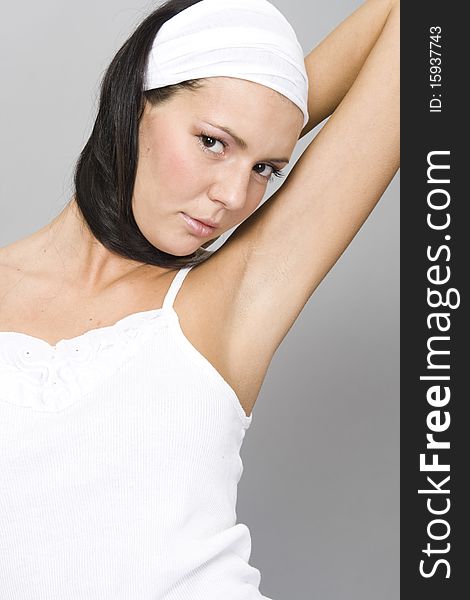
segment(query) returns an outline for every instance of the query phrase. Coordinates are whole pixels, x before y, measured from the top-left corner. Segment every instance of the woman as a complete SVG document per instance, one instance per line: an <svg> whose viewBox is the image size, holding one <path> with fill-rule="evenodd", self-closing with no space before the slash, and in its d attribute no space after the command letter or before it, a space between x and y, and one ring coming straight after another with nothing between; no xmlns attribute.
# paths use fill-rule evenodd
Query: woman
<svg viewBox="0 0 470 600"><path fill-rule="evenodd" d="M0 365L1 467L9 483L2 498L0 574L10 598L259 598L259 572L249 565L250 541L248 529L235 521L236 486L241 475L239 452L257 396L272 356L314 291L364 222L398 168L398 2L369 0L300 63L298 47L285 19L266 1L172 0L151 14L122 47L105 75L96 126L77 164L74 196L64 211L42 230L1 250ZM258 209L268 182L286 166L299 139L330 114L331 118L294 167L282 188ZM203 248L238 224L230 239L215 253Z"/></svg>

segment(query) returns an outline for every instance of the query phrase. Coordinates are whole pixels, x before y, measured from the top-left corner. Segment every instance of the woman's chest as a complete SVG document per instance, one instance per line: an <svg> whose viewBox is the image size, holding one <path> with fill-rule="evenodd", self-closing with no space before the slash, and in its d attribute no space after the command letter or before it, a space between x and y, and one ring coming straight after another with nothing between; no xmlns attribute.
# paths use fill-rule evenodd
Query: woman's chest
<svg viewBox="0 0 470 600"><path fill-rule="evenodd" d="M108 349L107 354L114 361L122 361L132 350L132 336L143 335L159 315L171 280L164 284L133 286L106 295L88 298L71 292L67 294L35 293L34 288L20 287L3 294L3 300L0 304L0 346L8 340L6 333L21 334L21 349L25 354L24 358L33 363L31 352L41 355L39 361L47 371L51 381L57 379L54 369L63 364L66 357L68 377L72 379L81 373L72 373L73 369L83 368L86 359L99 368L103 358L96 348L114 346L114 352ZM188 344L209 363L234 390L245 413L251 415L264 375L263 369L256 368L234 350L237 346L234 333L230 325L230 308L225 300L224 310L220 310L222 300L211 286L201 286L189 279L176 298L173 308L177 315L178 325ZM201 289L212 289L210 294L201 293Z"/></svg>

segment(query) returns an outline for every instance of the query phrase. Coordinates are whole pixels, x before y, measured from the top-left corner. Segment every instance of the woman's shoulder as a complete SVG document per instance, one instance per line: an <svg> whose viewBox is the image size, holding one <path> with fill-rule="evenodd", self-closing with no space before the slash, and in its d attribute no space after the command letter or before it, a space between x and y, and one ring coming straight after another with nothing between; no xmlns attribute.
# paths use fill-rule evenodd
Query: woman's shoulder
<svg viewBox="0 0 470 600"><path fill-rule="evenodd" d="M4 246L0 247L0 299L7 288L18 279L24 276L29 269L28 265L36 254L37 250L32 243L33 236L30 236L14 241Z"/></svg>
<svg viewBox="0 0 470 600"><path fill-rule="evenodd" d="M4 246L0 247L0 312L2 324L4 315L15 311L15 307L22 298L16 296L15 291L21 281L25 279L28 269L25 257L33 255L27 248L27 243L23 240L19 240Z"/></svg>
<svg viewBox="0 0 470 600"><path fill-rule="evenodd" d="M227 247L223 246L203 262L192 268L175 300L174 307L179 316L183 331L192 344L219 372L235 391L247 414L251 413L272 356L275 350L262 340L253 338L253 325L245 316L247 312L246 302L248 301L242 284L244 267L243 253L227 252Z"/></svg>
<svg viewBox="0 0 470 600"><path fill-rule="evenodd" d="M22 271L21 263L22 265L21 257L23 254L21 251L22 248L18 241L6 246L0 247L0 296L3 287L13 278L18 277L18 274Z"/></svg>
<svg viewBox="0 0 470 600"><path fill-rule="evenodd" d="M12 268L20 268L25 266L25 262L32 257L37 250L37 232L17 239L7 244L0 247L0 267L8 270Z"/></svg>

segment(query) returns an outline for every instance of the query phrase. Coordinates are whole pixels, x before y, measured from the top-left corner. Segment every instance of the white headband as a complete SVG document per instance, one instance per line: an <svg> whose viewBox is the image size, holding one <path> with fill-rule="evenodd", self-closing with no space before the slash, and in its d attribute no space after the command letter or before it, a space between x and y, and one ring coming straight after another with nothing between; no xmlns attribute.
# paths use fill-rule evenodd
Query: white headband
<svg viewBox="0 0 470 600"><path fill-rule="evenodd" d="M243 79L261 84L282 94L300 108L304 115L304 127L308 121L308 78L305 67L303 52L293 28L279 10L266 0L203 0L185 9L164 23L157 34L148 58L143 90L149 90L193 79L221 76Z"/></svg>

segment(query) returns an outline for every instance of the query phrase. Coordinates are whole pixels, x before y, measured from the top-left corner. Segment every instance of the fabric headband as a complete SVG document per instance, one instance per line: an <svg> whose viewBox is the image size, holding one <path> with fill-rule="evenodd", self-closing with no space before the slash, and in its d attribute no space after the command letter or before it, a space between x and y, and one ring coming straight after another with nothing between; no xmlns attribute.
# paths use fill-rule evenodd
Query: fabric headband
<svg viewBox="0 0 470 600"><path fill-rule="evenodd" d="M243 79L264 85L282 94L300 108L304 116L304 127L308 121L308 81L302 48L291 25L278 9L266 0L203 0L185 9L164 23L157 34L148 57L143 90L149 90L193 79L221 76Z"/></svg>

